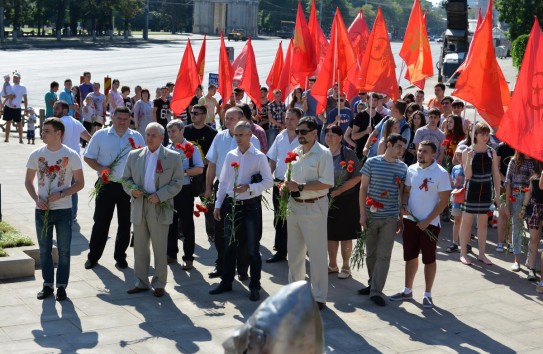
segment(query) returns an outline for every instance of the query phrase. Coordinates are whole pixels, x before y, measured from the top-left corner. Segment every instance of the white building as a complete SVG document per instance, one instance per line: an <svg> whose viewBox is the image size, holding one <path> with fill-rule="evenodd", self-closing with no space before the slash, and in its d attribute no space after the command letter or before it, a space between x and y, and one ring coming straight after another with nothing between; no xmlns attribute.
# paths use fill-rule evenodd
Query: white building
<svg viewBox="0 0 543 354"><path fill-rule="evenodd" d="M193 33L206 34L217 34L221 32L228 33L234 30L239 30L253 36L257 36L258 8L258 0L198 0L194 2L193 27Z"/></svg>

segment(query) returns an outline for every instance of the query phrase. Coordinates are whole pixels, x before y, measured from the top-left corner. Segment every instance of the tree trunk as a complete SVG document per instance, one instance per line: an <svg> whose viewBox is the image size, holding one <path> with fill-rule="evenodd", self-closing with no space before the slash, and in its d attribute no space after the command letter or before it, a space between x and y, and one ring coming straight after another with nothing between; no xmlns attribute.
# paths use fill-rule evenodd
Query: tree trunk
<svg viewBox="0 0 543 354"><path fill-rule="evenodd" d="M66 0L58 0L57 7L56 30L56 37L58 41L61 41L62 29L64 23L66 4Z"/></svg>

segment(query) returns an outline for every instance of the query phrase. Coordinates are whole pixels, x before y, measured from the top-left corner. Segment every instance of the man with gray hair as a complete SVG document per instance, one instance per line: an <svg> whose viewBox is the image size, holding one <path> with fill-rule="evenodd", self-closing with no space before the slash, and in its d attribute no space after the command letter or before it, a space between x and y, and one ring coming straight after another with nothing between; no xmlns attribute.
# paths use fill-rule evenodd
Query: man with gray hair
<svg viewBox="0 0 543 354"><path fill-rule="evenodd" d="M137 279L135 287L127 291L130 295L148 290L152 285L154 297L162 297L165 293L165 287L167 279L167 245L169 225L172 223L174 214L173 199L181 190L183 183L183 169L181 159L178 153L162 146L165 134L164 128L161 124L154 122L145 127L147 147L140 149L134 150L129 153L124 171L123 178L127 183L123 185L124 190L131 198L131 212L130 219L134 227L134 271ZM155 273L150 283L149 281L150 252L149 242L153 247Z"/></svg>
<svg viewBox="0 0 543 354"><path fill-rule="evenodd" d="M236 148L236 142L234 138L234 130L236 125L241 119L243 115L243 111L238 107L233 107L228 109L225 115L225 129L216 135L205 159L209 162L206 177L206 185L205 198L211 198L214 192L215 194L219 187L219 178L222 171L225 159L228 152ZM209 274L210 278L220 277L223 269L224 253L224 223L215 221L215 235L214 239L218 255L215 265L215 269ZM247 269L249 261L241 259L241 264L238 264L238 274L240 279L244 280L248 279ZM256 149L260 150L260 143L254 135L250 135L250 142L254 145Z"/></svg>
<svg viewBox="0 0 543 354"><path fill-rule="evenodd" d="M250 261L251 280L249 285L251 301L257 301L260 297L259 293L262 263L260 252L260 240L262 232L262 217L261 196L264 191L273 186L273 178L265 155L251 144L252 131L250 122L241 121L236 124L234 133L237 147L227 153L219 179L219 187L215 203L214 216L217 221L224 223L224 232L227 243L224 261L224 267L220 284L209 293L213 295L231 291L235 275L236 257L240 247L246 248Z"/></svg>

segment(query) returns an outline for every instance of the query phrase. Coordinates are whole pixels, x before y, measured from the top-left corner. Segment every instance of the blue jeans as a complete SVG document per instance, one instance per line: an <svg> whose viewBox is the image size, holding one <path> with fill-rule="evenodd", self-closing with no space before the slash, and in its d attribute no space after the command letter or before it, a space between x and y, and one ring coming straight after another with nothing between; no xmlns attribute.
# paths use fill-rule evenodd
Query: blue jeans
<svg viewBox="0 0 543 354"><path fill-rule="evenodd" d="M270 128L265 131L268 144L271 148L271 144L275 141L276 136L278 135L279 131L277 128Z"/></svg>
<svg viewBox="0 0 543 354"><path fill-rule="evenodd" d="M512 228L512 232L511 243L513 246L513 252L515 256L520 256L522 252L522 241L524 237L524 219L520 218L519 217L520 210L523 204L524 197L521 193L516 196L516 201L511 203Z"/></svg>
<svg viewBox="0 0 543 354"><path fill-rule="evenodd" d="M78 195L79 194L75 193L71 195L72 201L72 217L73 221L77 216L78 208ZM72 180L71 185L73 185L75 184L75 180L73 177Z"/></svg>
<svg viewBox="0 0 543 354"><path fill-rule="evenodd" d="M227 198L222 207L222 213L224 221L224 232L226 243L226 248L223 274L221 278L223 284L230 285L234 281L236 262L238 250L238 246L245 244L248 250L250 269L250 289L260 289L260 284L262 261L260 251L260 238L262 230L261 223L262 208L260 201L247 205L237 205L235 211L235 241L230 243L232 232L232 222L230 216L232 212L232 206L231 199Z"/></svg>
<svg viewBox="0 0 543 354"><path fill-rule="evenodd" d="M57 288L61 286L66 287L68 283L70 268L70 250L72 235L72 209L66 209L50 210L48 217L48 226L46 231L42 236L42 231L44 224L45 210L36 209L35 214L35 221L36 229L40 251L40 264L45 285L53 288L55 283L53 257L52 258L53 235L53 228L56 228L57 240L57 245L59 258L56 281Z"/></svg>

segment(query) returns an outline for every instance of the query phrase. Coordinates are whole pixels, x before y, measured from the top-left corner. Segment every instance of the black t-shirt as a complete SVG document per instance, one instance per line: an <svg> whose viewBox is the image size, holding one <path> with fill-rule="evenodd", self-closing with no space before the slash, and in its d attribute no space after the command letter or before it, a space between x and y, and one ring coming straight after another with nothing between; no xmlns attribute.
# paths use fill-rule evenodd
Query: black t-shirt
<svg viewBox="0 0 543 354"><path fill-rule="evenodd" d="M501 142L496 149L496 151L497 155L501 158L500 163L499 169L501 174L506 177L508 165L511 159L515 152L515 150L504 142Z"/></svg>
<svg viewBox="0 0 543 354"><path fill-rule="evenodd" d="M168 100L164 101L160 98L153 101L154 107L157 108L156 115L156 119L158 123L164 126L168 123L168 119L170 115L170 103Z"/></svg>
<svg viewBox="0 0 543 354"><path fill-rule="evenodd" d="M204 159L211 146L212 142L214 138L217 134L217 130L210 126L206 124L202 129L196 129L192 124L185 126L184 133L184 138L197 146L200 150Z"/></svg>
<svg viewBox="0 0 543 354"><path fill-rule="evenodd" d="M352 127L356 126L359 128L359 132L367 129L370 122L370 117L368 112L364 110L364 111L358 113L355 117L351 122L350 126ZM360 139L356 141L356 150L357 156L362 156L362 151L368 139L369 135L366 135ZM383 119L382 115L376 112L371 122L372 128L373 128Z"/></svg>

